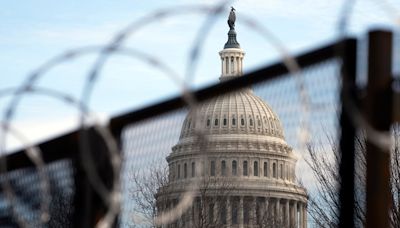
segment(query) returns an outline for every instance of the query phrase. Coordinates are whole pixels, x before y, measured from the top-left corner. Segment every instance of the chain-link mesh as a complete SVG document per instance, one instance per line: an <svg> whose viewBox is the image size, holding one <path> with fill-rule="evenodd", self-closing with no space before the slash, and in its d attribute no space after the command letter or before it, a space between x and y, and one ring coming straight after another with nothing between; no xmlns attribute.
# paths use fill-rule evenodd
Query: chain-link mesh
<svg viewBox="0 0 400 228"><path fill-rule="evenodd" d="M50 163L43 167L44 171L48 175L50 188L50 195L43 195L43 190L41 186L42 182L36 168L29 168L21 169L4 174L0 178L0 182L8 181L10 184L15 196L13 202L8 201L8 198L4 196L5 190L0 195L0 227L16 227L22 224L34 227L43 227L43 223L46 219L42 213L42 204L48 199L50 200L48 206L49 215L49 220L46 227L72 227L74 208L73 202L75 187L73 176L73 168L69 160L61 160L56 162ZM14 212L18 216L13 216ZM16 221L17 217L20 221Z"/></svg>
<svg viewBox="0 0 400 228"><path fill-rule="evenodd" d="M340 85L340 65L337 60L332 59L303 69L295 75L283 75L276 79L256 84L252 86L254 94L264 100L278 116L283 126L285 139L289 146L293 148L298 160L296 174L301 183L307 188L311 197L316 194L317 188L313 172L303 159L309 159L310 144L320 153L326 153L331 155L324 157L332 159L328 163L335 165L333 151L337 143L338 109ZM233 125L231 117L235 118L235 114L230 114L226 117L218 111L227 105L237 105L241 102L251 102L238 100L243 98L237 95L240 91L222 95L230 97L229 104L218 96L202 103L197 106L199 113L206 110L210 113L220 113L198 121L188 118L184 121L187 111L177 111L148 119L125 128L122 139L124 151L123 186L123 196L122 225L143 225L148 226L152 224L157 213L157 201L155 196L160 188L173 178L167 163L168 156L171 156L173 146L178 144L180 136L188 134L186 130L196 124L202 124L211 128L221 126L213 133L197 131L197 134L226 133L232 133L234 138L235 131L224 129L225 122L228 127ZM181 179L191 179L191 166L196 160L179 165L179 174ZM225 158L227 170L233 169L229 158L224 155L224 151L237 145L228 143L219 145L220 154L216 160ZM254 114L254 123L246 119L246 128L252 128L253 123L256 132L257 124L263 125L263 120L257 122L258 115ZM222 175L222 170L212 174L211 167L221 168L220 164L210 163L205 172L209 175ZM192 148L182 149L182 156L191 156ZM184 218L180 216L172 223L177 224L189 217L184 214ZM234 182L228 187L232 189L237 188L238 183ZM240 130L240 114L238 114L236 122ZM247 153L256 154L258 149L254 148ZM180 192L175 198L179 200L185 192ZM190 202L189 211L194 207L195 202ZM263 107L252 106L252 110L262 109ZM264 193L268 194L269 189L265 186ZM264 172L263 167L259 167L260 173ZM259 175L250 170L252 176ZM206 140L197 143L211 143ZM246 109L238 112L246 113ZM199 119L205 117L199 114ZM235 139L239 145L240 139ZM258 151L264 151L261 147ZM278 176L276 182L280 181ZM274 177L270 176L273 182ZM215 155L205 155L211 157ZM254 167L253 163L249 166Z"/></svg>

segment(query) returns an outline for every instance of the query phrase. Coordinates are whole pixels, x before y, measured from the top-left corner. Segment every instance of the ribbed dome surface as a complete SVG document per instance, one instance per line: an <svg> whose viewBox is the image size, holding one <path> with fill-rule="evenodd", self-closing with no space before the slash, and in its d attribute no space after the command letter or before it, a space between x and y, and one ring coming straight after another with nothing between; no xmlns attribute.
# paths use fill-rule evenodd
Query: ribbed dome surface
<svg viewBox="0 0 400 228"><path fill-rule="evenodd" d="M267 135L284 139L282 126L278 117L266 103L260 98L253 94L252 90L248 89L239 91L220 96L219 96L200 105L196 110L189 113L186 118L182 127L181 138L191 137L195 134L195 130L202 130L203 133L208 134L246 134Z"/></svg>

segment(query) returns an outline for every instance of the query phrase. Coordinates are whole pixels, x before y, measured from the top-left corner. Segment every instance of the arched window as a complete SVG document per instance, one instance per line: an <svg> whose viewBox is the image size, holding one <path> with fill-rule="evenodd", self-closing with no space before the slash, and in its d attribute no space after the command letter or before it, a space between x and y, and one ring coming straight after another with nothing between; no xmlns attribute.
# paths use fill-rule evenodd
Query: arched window
<svg viewBox="0 0 400 228"><path fill-rule="evenodd" d="M243 161L243 176L247 176L248 174L248 162L247 161Z"/></svg>
<svg viewBox="0 0 400 228"><path fill-rule="evenodd" d="M180 179L180 172L181 172L180 168L181 168L179 164L178 166L178 179Z"/></svg>
<svg viewBox="0 0 400 228"><path fill-rule="evenodd" d="M276 163L273 163L273 178L276 178L277 177L276 173L277 175L276 170Z"/></svg>
<svg viewBox="0 0 400 228"><path fill-rule="evenodd" d="M223 125L226 126L227 124L227 119L225 117L223 120Z"/></svg>
<svg viewBox="0 0 400 228"><path fill-rule="evenodd" d="M250 126L253 126L253 120L251 119L249 120Z"/></svg>
<svg viewBox="0 0 400 228"><path fill-rule="evenodd" d="M257 122L258 127L261 127L261 121L258 117Z"/></svg>
<svg viewBox="0 0 400 228"><path fill-rule="evenodd" d="M280 164L280 178L283 179L283 166L284 165Z"/></svg>
<svg viewBox="0 0 400 228"><path fill-rule="evenodd" d="M226 176L226 162L225 161L221 161L221 174L222 176Z"/></svg>
<svg viewBox="0 0 400 228"><path fill-rule="evenodd" d="M234 161L232 161L232 175L235 176L237 175L237 163L234 159Z"/></svg>
<svg viewBox="0 0 400 228"><path fill-rule="evenodd" d="M241 125L244 126L245 124L244 118L241 118Z"/></svg>
<svg viewBox="0 0 400 228"><path fill-rule="evenodd" d="M216 118L214 123L216 127L217 125L218 127L218 119Z"/></svg>
<svg viewBox="0 0 400 228"><path fill-rule="evenodd" d="M258 166L258 162L256 161L255 160L253 168L254 170L253 174L254 172L254 176L258 176L259 174Z"/></svg>
<svg viewBox="0 0 400 228"><path fill-rule="evenodd" d="M210 125L211 120L209 119L207 119L207 127L211 126Z"/></svg>
<svg viewBox="0 0 400 228"><path fill-rule="evenodd" d="M264 162L264 177L268 177L268 163L266 162Z"/></svg>
<svg viewBox="0 0 400 228"><path fill-rule="evenodd" d="M187 178L187 165L188 164L184 163L184 178Z"/></svg>
<svg viewBox="0 0 400 228"><path fill-rule="evenodd" d="M195 177L195 171L196 173L195 166L195 162L192 162L191 167L191 176L194 177Z"/></svg>
<svg viewBox="0 0 400 228"><path fill-rule="evenodd" d="M211 176L215 176L215 161L211 161L210 168L210 174Z"/></svg>
<svg viewBox="0 0 400 228"><path fill-rule="evenodd" d="M236 120L234 116L232 118L232 125L235 126L236 124Z"/></svg>

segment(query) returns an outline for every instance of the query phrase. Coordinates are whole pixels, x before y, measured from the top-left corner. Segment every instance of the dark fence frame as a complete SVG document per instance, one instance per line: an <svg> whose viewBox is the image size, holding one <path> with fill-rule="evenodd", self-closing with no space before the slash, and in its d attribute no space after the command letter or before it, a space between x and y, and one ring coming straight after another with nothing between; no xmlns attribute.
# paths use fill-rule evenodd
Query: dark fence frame
<svg viewBox="0 0 400 228"><path fill-rule="evenodd" d="M357 51L356 39L348 38L307 52L294 57L301 69L332 59L339 59L342 63L343 86L341 95L342 99L342 111L340 123L341 127L341 135L340 148L342 152L342 159L340 165L341 184L340 195L341 206L340 211L340 227L354 227L354 176L350 174L354 173L354 138L356 130L349 114L349 104L357 104L355 79L356 75ZM106 206L102 204L97 195L88 182L88 178L83 168L80 139L83 133L90 138L89 143L96 152L96 162L100 174L104 174L104 169L109 166L109 159L104 145L97 143L102 139L91 129L83 130L79 129L36 145L41 149L45 164L64 159L69 159L73 160L76 193L74 203L74 227L86 227L93 226L99 217L103 215L106 210ZM266 82L290 73L283 61L268 66L232 80L226 81L195 91L192 96L199 102L204 101L215 96L230 92L262 82ZM122 130L128 125L181 108L187 105L182 95L135 111L113 117L110 121L108 126L116 139L120 140ZM1 159L6 159L8 171L31 167L35 167L23 151L18 151ZM112 176L105 174L103 178L107 185L112 184ZM84 153L91 153L89 150Z"/></svg>

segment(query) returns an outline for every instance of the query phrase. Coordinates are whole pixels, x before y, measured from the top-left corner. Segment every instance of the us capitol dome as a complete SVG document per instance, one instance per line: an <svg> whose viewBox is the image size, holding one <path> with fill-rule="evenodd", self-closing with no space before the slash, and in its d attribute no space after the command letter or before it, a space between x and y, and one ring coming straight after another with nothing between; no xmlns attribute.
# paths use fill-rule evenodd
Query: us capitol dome
<svg viewBox="0 0 400 228"><path fill-rule="evenodd" d="M182 214L179 219L165 227L263 227L307 227L307 194L305 189L296 183L295 173L296 159L292 149L286 142L282 125L277 115L268 104L254 94L250 87L224 95L219 96L201 104L194 110L188 113L183 123L180 138L167 158L169 173L168 184L157 193L157 207L159 212L166 211L175 207L180 201L183 194L194 186L194 202ZM221 58L221 81L242 76L244 52L237 41L235 27L235 13L233 7L228 22L230 29L228 33L228 40L219 54Z"/></svg>

